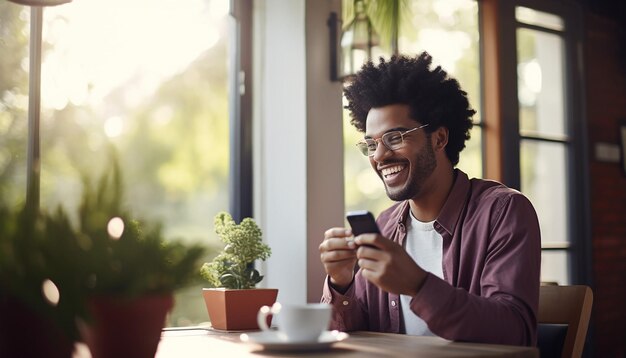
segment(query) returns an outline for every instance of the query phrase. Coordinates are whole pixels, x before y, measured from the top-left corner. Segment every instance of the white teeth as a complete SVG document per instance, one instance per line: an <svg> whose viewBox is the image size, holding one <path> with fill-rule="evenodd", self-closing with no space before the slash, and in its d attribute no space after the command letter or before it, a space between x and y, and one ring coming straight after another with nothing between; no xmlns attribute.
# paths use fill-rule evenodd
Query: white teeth
<svg viewBox="0 0 626 358"><path fill-rule="evenodd" d="M393 167L382 169L382 173L385 177L392 174L396 173L404 169L404 166L400 165L398 165Z"/></svg>

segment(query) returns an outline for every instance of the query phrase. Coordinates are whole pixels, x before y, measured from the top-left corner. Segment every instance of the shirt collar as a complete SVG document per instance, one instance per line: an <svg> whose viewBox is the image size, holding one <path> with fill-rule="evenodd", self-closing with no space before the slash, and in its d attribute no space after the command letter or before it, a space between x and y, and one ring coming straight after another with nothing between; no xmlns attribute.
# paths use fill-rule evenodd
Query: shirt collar
<svg viewBox="0 0 626 358"><path fill-rule="evenodd" d="M462 211L466 204L465 202L470 188L470 182L467 174L459 169L454 170L455 179L451 190L436 220L450 235L452 235L458 222Z"/></svg>

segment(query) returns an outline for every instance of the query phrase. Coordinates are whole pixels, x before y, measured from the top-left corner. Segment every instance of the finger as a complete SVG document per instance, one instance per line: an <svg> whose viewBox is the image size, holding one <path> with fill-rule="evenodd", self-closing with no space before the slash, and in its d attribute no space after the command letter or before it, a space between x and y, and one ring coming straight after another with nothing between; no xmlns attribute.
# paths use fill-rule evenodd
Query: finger
<svg viewBox="0 0 626 358"><path fill-rule="evenodd" d="M361 274L364 278L373 283L377 285L379 284L380 277L381 273L380 265L376 261L372 261L367 259L361 259L357 261L357 263L361 270Z"/></svg>
<svg viewBox="0 0 626 358"><path fill-rule="evenodd" d="M368 281L384 290L383 286L381 286L381 284L378 273L375 270L371 269L362 269L361 272L361 276Z"/></svg>
<svg viewBox="0 0 626 358"><path fill-rule="evenodd" d="M324 252L320 254L321 261L324 263L333 263L345 261L353 261L356 256L354 250L336 250L332 251Z"/></svg>
<svg viewBox="0 0 626 358"><path fill-rule="evenodd" d="M363 258L359 258L357 262L358 266L363 270L367 270L371 271L375 269L376 267L376 262L372 260Z"/></svg>
<svg viewBox="0 0 626 358"><path fill-rule="evenodd" d="M366 259L370 260L377 261L380 259L382 252L381 250L372 246L368 246L362 245L357 248L356 253L357 258L362 259Z"/></svg>
<svg viewBox="0 0 626 358"><path fill-rule="evenodd" d="M353 250L357 247L353 240L348 240L345 238L330 238L325 240L320 244L319 249L321 251L346 250Z"/></svg>
<svg viewBox="0 0 626 358"><path fill-rule="evenodd" d="M383 237L382 235L373 233L368 233L366 234L361 234L355 238L355 243L360 246L367 245L375 247L382 250L389 247L389 244L393 242Z"/></svg>
<svg viewBox="0 0 626 358"><path fill-rule="evenodd" d="M340 227L336 227L326 230L326 231L324 235L326 240L327 239L335 237L347 237L352 236L352 234L351 230L346 228Z"/></svg>

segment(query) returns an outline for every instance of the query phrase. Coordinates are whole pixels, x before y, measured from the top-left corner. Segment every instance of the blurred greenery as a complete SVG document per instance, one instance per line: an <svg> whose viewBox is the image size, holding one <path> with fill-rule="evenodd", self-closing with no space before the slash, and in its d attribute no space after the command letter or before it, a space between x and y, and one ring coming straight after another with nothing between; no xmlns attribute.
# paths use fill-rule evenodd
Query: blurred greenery
<svg viewBox="0 0 626 358"><path fill-rule="evenodd" d="M210 261L218 252L219 240L212 230L211 218L228 205L228 169L229 157L227 69L228 49L225 20L215 24L219 29L219 39L179 71L161 79L153 89L136 84L137 79L132 77L115 88L98 102L71 102L59 109L47 107L43 98L41 114L41 209L64 207L72 223L77 224L82 173L97 173L104 170L106 153L111 145L117 148L129 210L150 221L162 221L162 233L166 238L182 237L189 242L201 242L212 247L203 257L204 261ZM28 80L29 9L3 0L0 4L0 122L0 197L12 207L25 201ZM173 325L197 323L208 319L201 294L201 279L198 274L195 297L188 288L176 296L176 305L168 323ZM51 12L45 12L43 63L55 53L55 39L48 26L62 26L71 20L71 14L62 12L72 5L63 5L54 16ZM108 120L117 115L124 122L120 136L109 136L105 130ZM206 38L195 36L176 40L208 43ZM218 0L204 0L204 11ZM167 56L168 43L161 42L163 56ZM136 24L129 24L125 31L137 30ZM43 68L42 77L51 76ZM108 63L97 63L98 67L106 67ZM119 45L114 51L122 51L124 46Z"/></svg>
<svg viewBox="0 0 626 358"><path fill-rule="evenodd" d="M76 241L84 251L83 255L88 257L88 261L80 263L91 276L87 278L89 294L98 295L133 297L141 295L173 292L188 285L196 275L205 248L200 244L184 244L179 240L166 241L163 236L160 223L141 222L135 219L124 207L123 183L117 158L112 150L112 159L97 183L91 184L88 174L84 180L83 193L79 210L79 228Z"/></svg>
<svg viewBox="0 0 626 358"><path fill-rule="evenodd" d="M197 273L205 246L198 244L184 244L180 241L165 241L159 226L135 220L123 207L123 195L121 175L117 161L114 156L111 163L98 182L92 185L89 175L85 175L83 193L78 215L79 224L73 226L61 206L52 214L23 210L16 213L0 202L0 298L4 298L5 289L9 297L17 300L39 314L49 317L73 339L78 339L74 322L76 317L90 318L85 308L86 298L97 296L102 296L128 299L146 295L172 293L192 282Z"/></svg>
<svg viewBox="0 0 626 358"><path fill-rule="evenodd" d="M2 0L0 4L0 143L0 197L4 198L9 202L16 203L25 200L26 152L27 129L28 87L28 74L24 66L28 58L29 33L26 25L29 14L23 6Z"/></svg>
<svg viewBox="0 0 626 358"><path fill-rule="evenodd" d="M74 323L76 315L85 316L83 294L80 282L85 276L85 270L77 270L86 260L75 240L76 236L63 212L59 211L51 214L35 214L22 209L9 208L0 201L0 300L1 310L25 309L58 327L71 340L78 339L78 332ZM55 288L58 293L58 301L55 302ZM16 322L1 322L8 325Z"/></svg>

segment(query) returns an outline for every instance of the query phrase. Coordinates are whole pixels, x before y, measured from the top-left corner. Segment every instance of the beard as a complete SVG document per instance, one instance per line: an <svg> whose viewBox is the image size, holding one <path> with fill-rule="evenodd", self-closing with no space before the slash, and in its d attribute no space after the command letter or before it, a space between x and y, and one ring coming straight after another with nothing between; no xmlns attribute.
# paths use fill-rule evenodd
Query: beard
<svg viewBox="0 0 626 358"><path fill-rule="evenodd" d="M397 189L393 189L393 191L384 183L387 195L391 200L398 201L408 200L414 198L421 192L425 182L431 175L434 171L437 165L434 151L429 135L428 139L422 149L416 157L415 160L411 166L407 179L403 186Z"/></svg>

